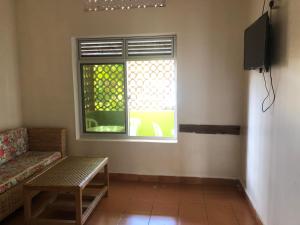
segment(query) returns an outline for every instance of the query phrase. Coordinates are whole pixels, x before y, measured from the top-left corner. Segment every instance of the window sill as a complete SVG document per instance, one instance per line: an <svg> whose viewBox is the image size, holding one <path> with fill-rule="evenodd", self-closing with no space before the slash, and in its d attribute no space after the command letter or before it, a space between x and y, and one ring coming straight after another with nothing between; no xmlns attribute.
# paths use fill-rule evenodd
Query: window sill
<svg viewBox="0 0 300 225"><path fill-rule="evenodd" d="M140 139L133 139L135 138L129 139L131 138L125 139L112 139L108 138L90 137L79 137L81 138L76 138L77 141L90 142L88 141L101 142L128 142L145 143L161 143L174 144L178 143L178 140L176 139Z"/></svg>

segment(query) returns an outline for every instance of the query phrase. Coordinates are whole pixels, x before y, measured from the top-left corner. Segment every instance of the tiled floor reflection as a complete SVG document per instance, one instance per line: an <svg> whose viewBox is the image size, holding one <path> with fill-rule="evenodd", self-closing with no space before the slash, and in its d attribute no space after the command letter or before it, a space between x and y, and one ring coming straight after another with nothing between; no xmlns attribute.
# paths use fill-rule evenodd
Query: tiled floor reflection
<svg viewBox="0 0 300 225"><path fill-rule="evenodd" d="M172 184L138 183L132 182L111 182L109 197L102 200L86 223L86 225L257 225L256 221L241 194L238 190L232 187L194 185ZM0 224L3 225L23 225L23 212L22 208Z"/></svg>

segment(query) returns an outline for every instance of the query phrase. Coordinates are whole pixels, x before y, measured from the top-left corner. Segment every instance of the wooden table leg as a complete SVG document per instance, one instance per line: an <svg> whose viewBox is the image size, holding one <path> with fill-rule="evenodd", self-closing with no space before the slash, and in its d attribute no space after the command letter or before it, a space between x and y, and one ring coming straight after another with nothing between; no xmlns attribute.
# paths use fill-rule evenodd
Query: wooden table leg
<svg viewBox="0 0 300 225"><path fill-rule="evenodd" d="M75 194L75 198L76 204L75 203L76 211L76 224L78 225L82 225L82 190L80 189L78 189Z"/></svg>
<svg viewBox="0 0 300 225"><path fill-rule="evenodd" d="M26 189L25 187L23 191L24 199L24 211L25 223L26 225L30 225L30 223L32 216L32 198L31 191Z"/></svg>
<svg viewBox="0 0 300 225"><path fill-rule="evenodd" d="M104 180L106 187L107 185L107 192L105 193L105 197L108 197L109 187L109 174L108 169L108 165L107 163L104 167L104 176L105 182Z"/></svg>

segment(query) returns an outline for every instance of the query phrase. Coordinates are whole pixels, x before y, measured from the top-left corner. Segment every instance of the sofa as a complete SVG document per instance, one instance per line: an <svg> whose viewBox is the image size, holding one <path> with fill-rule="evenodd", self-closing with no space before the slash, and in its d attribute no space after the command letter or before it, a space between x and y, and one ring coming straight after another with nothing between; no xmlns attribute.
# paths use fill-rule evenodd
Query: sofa
<svg viewBox="0 0 300 225"><path fill-rule="evenodd" d="M62 158L66 156L66 130L62 128L18 128L16 129L0 132L0 221L2 220L17 209L23 205L23 184L35 176L41 173L56 163Z"/></svg>

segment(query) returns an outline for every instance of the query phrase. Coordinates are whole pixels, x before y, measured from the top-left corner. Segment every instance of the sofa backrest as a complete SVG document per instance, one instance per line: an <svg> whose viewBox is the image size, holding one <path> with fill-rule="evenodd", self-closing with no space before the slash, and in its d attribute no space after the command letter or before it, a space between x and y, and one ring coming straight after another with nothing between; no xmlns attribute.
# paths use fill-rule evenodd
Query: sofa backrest
<svg viewBox="0 0 300 225"><path fill-rule="evenodd" d="M24 153L28 150L28 138L27 129L25 128L19 128L15 129L6 131L0 133L0 165Z"/></svg>

